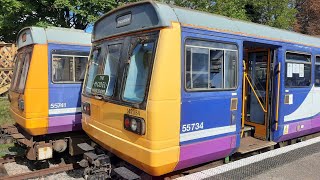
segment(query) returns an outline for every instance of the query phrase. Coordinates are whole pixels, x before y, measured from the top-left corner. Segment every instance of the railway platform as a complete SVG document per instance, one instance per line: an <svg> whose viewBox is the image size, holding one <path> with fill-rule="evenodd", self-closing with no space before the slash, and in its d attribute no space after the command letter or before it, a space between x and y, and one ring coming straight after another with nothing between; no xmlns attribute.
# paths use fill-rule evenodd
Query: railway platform
<svg viewBox="0 0 320 180"><path fill-rule="evenodd" d="M280 148L243 159L210 169L209 169L178 178L176 179L180 180L211 179L226 180L233 179L231 180L242 179L255 180L259 179L264 180L279 180L290 179L294 180L307 179L313 180L319 179L320 169L320 137L312 139L295 144Z"/></svg>

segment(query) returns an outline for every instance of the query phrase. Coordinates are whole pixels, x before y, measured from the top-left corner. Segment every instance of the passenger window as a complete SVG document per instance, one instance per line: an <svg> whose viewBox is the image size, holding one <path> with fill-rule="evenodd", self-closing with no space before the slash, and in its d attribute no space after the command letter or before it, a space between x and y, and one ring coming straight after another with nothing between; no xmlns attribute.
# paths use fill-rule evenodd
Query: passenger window
<svg viewBox="0 0 320 180"><path fill-rule="evenodd" d="M128 70L127 78L125 83L125 87L124 91L123 98L126 101L137 103L141 103L144 100L147 83L149 75L149 71L151 63L153 53L154 49L154 42L149 42L151 43L142 43L137 45L134 49L132 53L132 55L130 59L130 64Z"/></svg>
<svg viewBox="0 0 320 180"><path fill-rule="evenodd" d="M55 55L54 57L53 55L52 73L54 82L72 82L74 81L73 74L73 57L67 56L61 56Z"/></svg>
<svg viewBox="0 0 320 180"><path fill-rule="evenodd" d="M223 88L223 65L224 55L224 51L220 50L210 50L210 77L209 88Z"/></svg>
<svg viewBox="0 0 320 180"><path fill-rule="evenodd" d="M81 83L84 78L88 57L86 52L68 52L64 51L54 50L55 54L52 55L52 81L55 83Z"/></svg>
<svg viewBox="0 0 320 180"><path fill-rule="evenodd" d="M320 87L320 57L316 57L315 70L315 85L316 87Z"/></svg>
<svg viewBox="0 0 320 180"><path fill-rule="evenodd" d="M311 55L287 52L286 55L286 71L285 86L289 88L294 87L309 87L311 84Z"/></svg>
<svg viewBox="0 0 320 180"><path fill-rule="evenodd" d="M236 88L237 84L237 69L238 55L237 46L228 44L214 42L210 42L194 40L186 40L186 56L185 73L186 89L191 90L199 90L222 89L231 89Z"/></svg>

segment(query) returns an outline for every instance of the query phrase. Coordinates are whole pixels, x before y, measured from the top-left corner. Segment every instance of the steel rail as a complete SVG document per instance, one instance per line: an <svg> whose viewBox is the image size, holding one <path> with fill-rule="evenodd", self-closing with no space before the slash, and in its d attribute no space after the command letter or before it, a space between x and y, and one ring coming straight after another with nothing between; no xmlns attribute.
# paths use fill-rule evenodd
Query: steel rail
<svg viewBox="0 0 320 180"><path fill-rule="evenodd" d="M57 173L59 173L75 169L74 164L61 164L61 165L54 167L52 167L44 169L33 171L15 175L7 176L0 177L0 180L16 180L29 179L34 178L41 177Z"/></svg>

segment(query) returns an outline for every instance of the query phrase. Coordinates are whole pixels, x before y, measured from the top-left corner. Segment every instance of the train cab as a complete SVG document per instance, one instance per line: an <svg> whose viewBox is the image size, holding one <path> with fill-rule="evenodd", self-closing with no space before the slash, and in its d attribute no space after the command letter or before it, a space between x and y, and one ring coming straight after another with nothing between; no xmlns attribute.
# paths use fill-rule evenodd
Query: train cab
<svg viewBox="0 0 320 180"><path fill-rule="evenodd" d="M81 30L74 30L65 28L47 27L49 28L31 27L27 27L20 31L17 38L17 54L15 58L15 67L11 87L9 91L10 111L12 116L16 123L13 127L5 127L6 132L10 133L15 139L24 139L28 147L33 147L35 142L43 141L50 144L49 140L53 141L64 137L61 133L81 131L81 109L80 96L86 67L91 46L91 34L85 32ZM51 155L45 154L38 157L34 156L30 159L46 159L51 157L52 153L48 153ZM50 139L50 133L56 136L54 139ZM63 146L67 145L60 141Z"/></svg>

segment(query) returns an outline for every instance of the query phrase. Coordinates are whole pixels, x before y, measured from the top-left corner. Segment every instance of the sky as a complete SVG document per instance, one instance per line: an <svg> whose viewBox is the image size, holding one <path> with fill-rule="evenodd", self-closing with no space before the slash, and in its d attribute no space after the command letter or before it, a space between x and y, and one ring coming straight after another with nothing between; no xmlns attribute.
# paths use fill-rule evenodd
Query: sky
<svg viewBox="0 0 320 180"><path fill-rule="evenodd" d="M85 32L90 33L92 33L93 28L93 24L89 24L85 30Z"/></svg>

